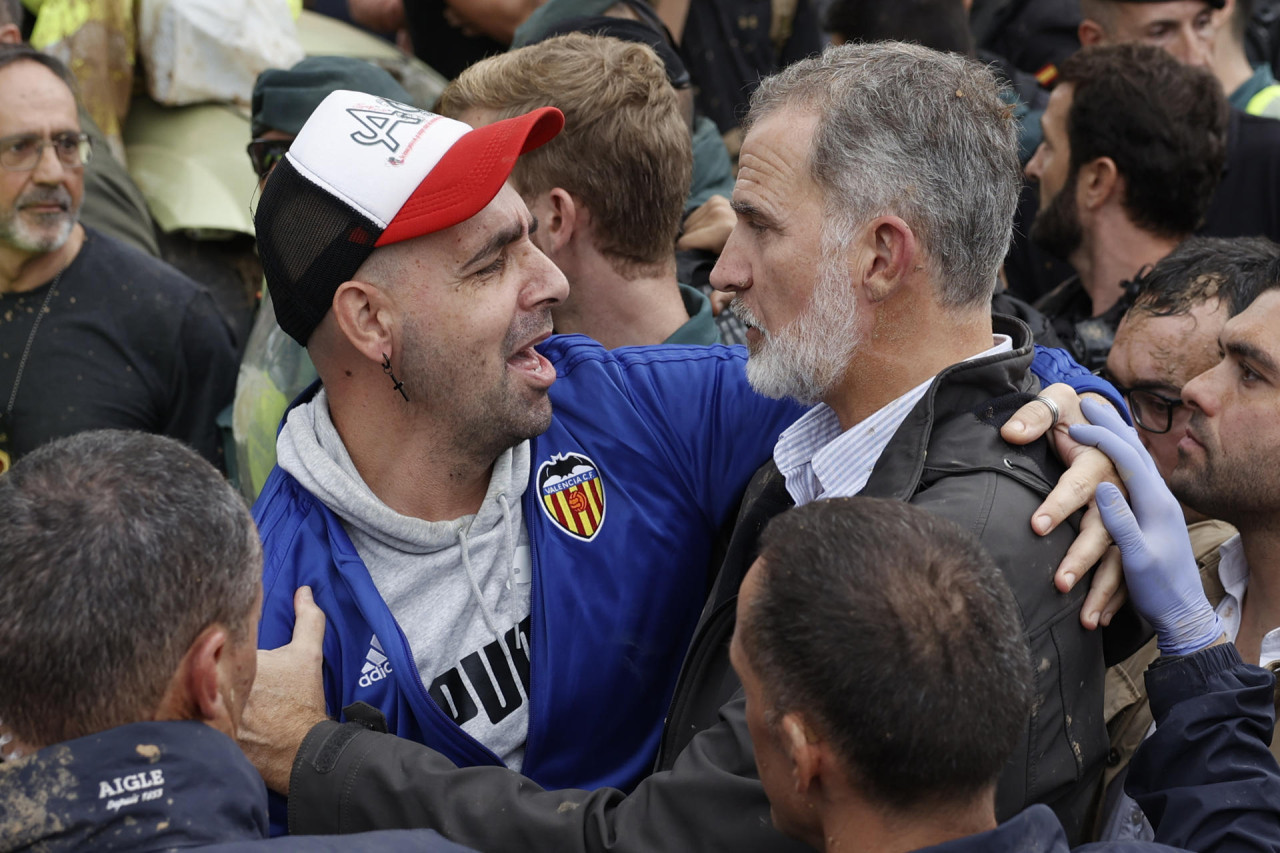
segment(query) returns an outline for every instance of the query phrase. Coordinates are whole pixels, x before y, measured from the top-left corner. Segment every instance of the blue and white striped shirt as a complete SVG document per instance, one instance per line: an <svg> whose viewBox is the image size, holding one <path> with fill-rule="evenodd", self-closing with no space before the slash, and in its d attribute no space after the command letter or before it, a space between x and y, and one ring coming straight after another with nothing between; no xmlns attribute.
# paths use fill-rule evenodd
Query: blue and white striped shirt
<svg viewBox="0 0 1280 853"><path fill-rule="evenodd" d="M787 490L798 507L817 499L854 496L865 486L878 459L904 419L924 395L935 377L931 377L842 433L836 412L821 402L782 432L775 446L774 459L785 480ZM1004 335L993 335L994 346L965 360L973 360L1012 350L1012 339Z"/></svg>

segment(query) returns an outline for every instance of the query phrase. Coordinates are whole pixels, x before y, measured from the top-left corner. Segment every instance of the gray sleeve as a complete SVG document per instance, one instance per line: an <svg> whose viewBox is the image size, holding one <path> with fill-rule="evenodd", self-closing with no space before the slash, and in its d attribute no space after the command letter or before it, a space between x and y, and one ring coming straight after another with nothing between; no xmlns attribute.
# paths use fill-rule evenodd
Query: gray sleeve
<svg viewBox="0 0 1280 853"><path fill-rule="evenodd" d="M449 760L425 746L389 735L367 731L354 724L321 723L311 730L293 766L288 810L292 834L346 833L389 828L430 827L458 843L482 849L633 852L682 850L731 853L809 850L772 829L767 799L758 780L744 715L745 704L740 696L722 707L720 723L696 736L669 770L648 776L629 796L616 789L546 791L517 773L501 767L456 768Z"/></svg>

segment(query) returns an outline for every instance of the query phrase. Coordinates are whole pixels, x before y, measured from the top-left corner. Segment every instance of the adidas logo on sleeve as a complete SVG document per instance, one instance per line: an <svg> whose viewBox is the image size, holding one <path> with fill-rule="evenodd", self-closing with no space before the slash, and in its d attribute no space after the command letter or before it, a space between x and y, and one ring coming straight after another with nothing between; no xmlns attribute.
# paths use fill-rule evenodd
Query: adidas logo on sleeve
<svg viewBox="0 0 1280 853"><path fill-rule="evenodd" d="M362 668L362 674L358 682L361 687L368 687L388 677L392 671L390 663L378 638L374 635L371 639L370 648L367 653L365 662Z"/></svg>

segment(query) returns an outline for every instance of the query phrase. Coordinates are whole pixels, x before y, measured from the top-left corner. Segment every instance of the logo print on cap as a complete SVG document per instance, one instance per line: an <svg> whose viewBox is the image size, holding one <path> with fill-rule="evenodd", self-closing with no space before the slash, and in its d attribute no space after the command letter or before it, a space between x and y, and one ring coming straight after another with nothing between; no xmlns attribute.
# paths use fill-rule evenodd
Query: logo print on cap
<svg viewBox="0 0 1280 853"><path fill-rule="evenodd" d="M400 150L401 144L391 133L401 124L418 125L424 121L426 114L413 108L382 98L377 101L387 107L386 111L361 108L350 108L346 110L364 129L351 134L352 140L365 146L386 145L393 154Z"/></svg>
<svg viewBox="0 0 1280 853"><path fill-rule="evenodd" d="M554 454L538 468L537 482L544 512L558 527L575 538L587 541L593 540L603 524L605 513L605 497L602 477L599 469L592 460L580 454Z"/></svg>

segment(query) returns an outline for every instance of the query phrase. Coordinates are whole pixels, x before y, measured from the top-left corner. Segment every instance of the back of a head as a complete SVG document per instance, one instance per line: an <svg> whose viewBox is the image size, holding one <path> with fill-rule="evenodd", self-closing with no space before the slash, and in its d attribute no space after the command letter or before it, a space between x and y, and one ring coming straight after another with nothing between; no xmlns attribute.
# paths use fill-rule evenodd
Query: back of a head
<svg viewBox="0 0 1280 853"><path fill-rule="evenodd" d="M1138 287L1131 310L1157 316L1184 315L1198 304L1210 299L1224 300L1230 318L1249 306L1260 293L1280 284L1280 246L1264 237L1230 238L1193 237L1185 241L1137 280Z"/></svg>
<svg viewBox="0 0 1280 853"><path fill-rule="evenodd" d="M692 147L689 130L663 64L650 47L613 38L571 33L481 61L467 69L442 94L440 112L456 118L473 109L492 111L502 119L542 106L557 106L565 115L565 130L552 142L520 158L511 179L525 196L535 196L559 186L580 199L590 211L599 249L625 274L670 263L692 177Z"/></svg>
<svg viewBox="0 0 1280 853"><path fill-rule="evenodd" d="M826 9L823 28L847 41L897 41L910 42L941 51L969 55L974 54L975 46L963 0L835 0Z"/></svg>
<svg viewBox="0 0 1280 853"><path fill-rule="evenodd" d="M251 105L251 134L257 138L270 129L295 137L319 104L332 92L343 89L361 92L401 103L411 104L411 96L387 71L364 60L346 56L310 56L288 69L268 69L259 74L253 89Z"/></svg>
<svg viewBox="0 0 1280 853"><path fill-rule="evenodd" d="M1060 65L1059 84L1073 86L1067 129L1073 175L1080 166L1105 156L1113 160L1125 183L1124 208L1136 225L1160 237L1180 238L1193 232L1204 219L1225 163L1228 106L1217 79L1208 71L1183 65L1159 47L1127 44L1084 49Z"/></svg>
<svg viewBox="0 0 1280 853"><path fill-rule="evenodd" d="M1012 234L1013 215L1021 184L1016 121L1001 95L1003 88L989 69L964 57L898 41L836 46L765 79L752 97L746 129L775 111L791 109L817 113L819 121L810 155L809 172L824 191L827 221L848 235L875 216L891 213L904 219L922 244L938 286L942 305L982 310L988 305Z"/></svg>
<svg viewBox="0 0 1280 853"><path fill-rule="evenodd" d="M793 711L802 713L833 746L859 793L892 813L905 814L952 804L969 804L989 790L1026 731L1032 682L1029 654L1016 602L1000 570L972 536L953 523L902 502L867 498L816 501L772 519L762 538L762 574L752 605L738 627L742 646L763 688L766 720Z"/></svg>
<svg viewBox="0 0 1280 853"><path fill-rule="evenodd" d="M162 436L120 431L94 431L55 441L20 459L0 483L0 657L0 719L21 742L43 746L150 718L192 642L209 624L223 624L237 637L250 630L258 613L250 612L260 586L260 548L252 520L237 493L207 461L185 445Z"/></svg>

